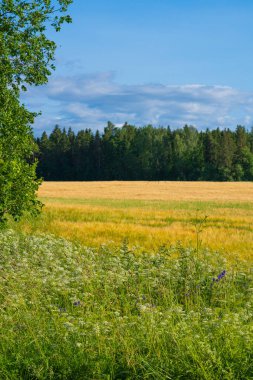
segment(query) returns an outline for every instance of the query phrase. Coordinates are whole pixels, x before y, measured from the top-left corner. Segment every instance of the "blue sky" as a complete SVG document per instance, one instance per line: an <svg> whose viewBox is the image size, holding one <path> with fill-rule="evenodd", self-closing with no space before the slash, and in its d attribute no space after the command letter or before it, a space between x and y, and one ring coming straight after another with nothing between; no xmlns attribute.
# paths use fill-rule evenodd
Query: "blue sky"
<svg viewBox="0 0 253 380"><path fill-rule="evenodd" d="M63 127L71 127L76 130L86 128L102 130L109 119L119 126L126 122L141 125L148 124L181 127L186 123L193 125L200 129L220 127L234 127L239 123L251 128L253 124L253 1L241 0L176 0L75 0L69 10L73 20L72 25L65 25L59 34L49 33L50 37L56 41L58 45L56 56L56 70L49 80L48 85L30 90L22 99L34 111L42 111L42 115L36 121L34 128L37 135L43 130L50 131L57 122Z"/></svg>

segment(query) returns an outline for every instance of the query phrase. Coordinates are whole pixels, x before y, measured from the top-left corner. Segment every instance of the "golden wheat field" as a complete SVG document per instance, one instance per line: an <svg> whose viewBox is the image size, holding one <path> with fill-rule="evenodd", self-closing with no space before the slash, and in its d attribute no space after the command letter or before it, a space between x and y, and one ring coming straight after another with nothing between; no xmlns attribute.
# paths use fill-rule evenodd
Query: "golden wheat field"
<svg viewBox="0 0 253 380"><path fill-rule="evenodd" d="M200 222L207 215L207 219L200 234L202 245L221 252L228 256L253 261L253 183L178 182L44 182L39 191L39 196L45 205L43 214L35 222L27 220L21 226L28 232L43 232L50 233L83 243L89 246L98 246L102 244L120 245L124 239L128 239L130 246L135 246L152 251L164 245L169 246L181 242L184 246L188 245L195 246L197 237L196 229L200 228Z"/></svg>

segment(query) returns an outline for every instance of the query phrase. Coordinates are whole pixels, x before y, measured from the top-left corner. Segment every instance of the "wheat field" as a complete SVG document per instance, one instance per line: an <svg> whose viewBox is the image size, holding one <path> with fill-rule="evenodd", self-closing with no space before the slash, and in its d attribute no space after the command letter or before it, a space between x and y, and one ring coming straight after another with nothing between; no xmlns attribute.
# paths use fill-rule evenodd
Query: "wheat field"
<svg viewBox="0 0 253 380"><path fill-rule="evenodd" d="M249 182L188 182L176 181L172 182L158 181L107 181L103 182L44 182L41 187L38 195L48 200L53 198L72 199L111 199L130 200L187 201L212 201L227 202L231 201L236 202L253 202L253 183Z"/></svg>
<svg viewBox="0 0 253 380"><path fill-rule="evenodd" d="M43 232L61 236L73 241L78 241L88 246L113 245L120 245L124 239L128 239L129 245L152 251L164 246L170 246L179 243L185 246L196 246L198 234L202 245L213 250L218 250L222 253L231 257L249 260L253 260L253 183L181 182L116 182L44 182L39 191L39 196L45 205L43 214L36 221L28 219L22 222L21 228L27 232ZM201 225L201 221L207 216L206 222Z"/></svg>
<svg viewBox="0 0 253 380"><path fill-rule="evenodd" d="M252 315L253 303L252 236L253 206L252 202L253 188L251 183L211 183L100 182L96 183L43 183L38 195L45 204L44 211L37 219L30 217L14 225L17 230L9 229L0 231L1 264L3 275L0 287L1 306L0 379L35 379L39 380L58 379L105 379L109 380L124 379L168 379L211 380L252 379L253 367L253 342Z"/></svg>

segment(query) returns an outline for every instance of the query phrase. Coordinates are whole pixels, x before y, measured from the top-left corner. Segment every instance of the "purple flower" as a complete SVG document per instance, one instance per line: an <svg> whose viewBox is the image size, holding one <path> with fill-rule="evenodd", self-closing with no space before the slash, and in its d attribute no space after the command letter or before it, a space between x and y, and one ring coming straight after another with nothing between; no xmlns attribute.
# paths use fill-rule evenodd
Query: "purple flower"
<svg viewBox="0 0 253 380"><path fill-rule="evenodd" d="M218 280L222 279L226 274L226 272L224 269L218 276Z"/></svg>
<svg viewBox="0 0 253 380"><path fill-rule="evenodd" d="M226 274L226 270L223 270L218 276L217 278L213 278L213 282L217 282L221 280Z"/></svg>
<svg viewBox="0 0 253 380"><path fill-rule="evenodd" d="M80 301L76 301L72 304L75 306L79 306L80 305Z"/></svg>

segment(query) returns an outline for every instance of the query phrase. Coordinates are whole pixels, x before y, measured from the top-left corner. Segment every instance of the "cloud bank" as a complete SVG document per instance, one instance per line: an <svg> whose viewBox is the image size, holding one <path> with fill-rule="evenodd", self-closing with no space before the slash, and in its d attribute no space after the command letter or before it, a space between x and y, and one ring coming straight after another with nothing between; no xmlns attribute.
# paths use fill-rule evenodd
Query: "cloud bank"
<svg viewBox="0 0 253 380"><path fill-rule="evenodd" d="M113 73L99 73L91 74L60 77L52 77L46 86L30 89L23 97L23 102L34 111L42 111L42 116L38 117L34 125L35 133L39 135L42 130L50 131L56 123L63 127L71 127L75 130L88 128L102 130L108 120L119 126L126 122L141 126L148 124L167 126L174 128L182 127L186 124L194 125L197 129L216 128L234 128L238 123L250 128L253 124L253 93L246 93L230 87L222 86L210 86L198 84L174 86L159 84L125 85L116 83Z"/></svg>

